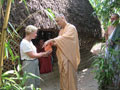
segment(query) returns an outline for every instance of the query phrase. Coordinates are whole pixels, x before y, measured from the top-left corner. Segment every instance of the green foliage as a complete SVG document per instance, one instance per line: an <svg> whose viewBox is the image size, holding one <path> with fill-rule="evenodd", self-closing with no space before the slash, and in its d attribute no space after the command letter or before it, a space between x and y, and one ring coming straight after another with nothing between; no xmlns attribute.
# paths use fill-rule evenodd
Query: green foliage
<svg viewBox="0 0 120 90"><path fill-rule="evenodd" d="M26 0L20 0L23 1L27 10L28 14L30 14L27 4Z"/></svg>
<svg viewBox="0 0 120 90"><path fill-rule="evenodd" d="M1 4L3 5L4 0L1 0Z"/></svg>
<svg viewBox="0 0 120 90"><path fill-rule="evenodd" d="M14 55L13 51L10 46L10 42L9 41L5 43L5 56L11 60L14 61L20 57L15 54L16 55ZM10 54L10 58L9 55L8 54Z"/></svg>
<svg viewBox="0 0 120 90"><path fill-rule="evenodd" d="M120 7L119 9L120 5L120 0L89 0L95 11L94 14L97 14L98 17L101 22L101 23L106 31L107 26L110 24L110 23L109 18L110 20L110 16L112 13L116 13L120 14L119 10L120 12Z"/></svg>
<svg viewBox="0 0 120 90"><path fill-rule="evenodd" d="M9 31L11 34L12 37L16 36L17 37L21 39L21 36L18 34L15 28L14 28L14 26L11 24L11 22L8 22L8 23L10 27L8 27ZM12 28L10 29L10 28ZM13 29L11 30L11 29Z"/></svg>
<svg viewBox="0 0 120 90"><path fill-rule="evenodd" d="M18 43L13 40L16 36L17 37L21 39L20 35L18 34L16 30L10 22L8 22L9 26L7 29L7 33L8 35L7 39L5 43L5 56L4 60L6 58L13 61L13 62L19 58L19 57L15 51L13 46L10 44L13 43L18 46L20 45L16 44Z"/></svg>
<svg viewBox="0 0 120 90"><path fill-rule="evenodd" d="M3 83L1 87L0 86L0 90L24 90L28 87L29 87L33 90L41 90L40 88L35 89L34 86L35 85L26 86L24 85L26 80L29 78L36 78L40 79L41 78L33 74L29 73L24 73L22 76L21 72L21 68L22 69L20 64L19 63L17 71L15 68L14 70L10 70L2 74L2 81Z"/></svg>
<svg viewBox="0 0 120 90"><path fill-rule="evenodd" d="M49 8L45 10L45 11L49 18L55 22L55 16L51 9Z"/></svg>
<svg viewBox="0 0 120 90"><path fill-rule="evenodd" d="M118 73L120 69L120 61L117 56L118 56L118 55L120 52L118 51L116 51L112 49L110 51L109 57L107 58L105 58L105 56L103 52L104 50L104 48L102 48L101 51L101 53L94 57L95 62L94 60L93 64L95 76L95 79L98 81L99 87L100 90L103 89L108 90L105 88L112 87L110 86L117 88L119 88L119 82L120 82L118 78L117 80L116 77L117 75L119 79L119 76L120 73ZM118 83L115 83L116 82Z"/></svg>

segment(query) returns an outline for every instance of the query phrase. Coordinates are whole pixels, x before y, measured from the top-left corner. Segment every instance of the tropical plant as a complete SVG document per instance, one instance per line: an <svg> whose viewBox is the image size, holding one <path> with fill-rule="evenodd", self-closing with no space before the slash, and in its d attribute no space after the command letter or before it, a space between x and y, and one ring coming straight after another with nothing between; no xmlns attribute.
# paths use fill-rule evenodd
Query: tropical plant
<svg viewBox="0 0 120 90"><path fill-rule="evenodd" d="M9 16L10 12L11 4L12 0L8 0L7 5L6 13L5 16L2 30L1 39L2 43L1 41L0 54L0 67L4 66L3 65L4 49L5 45L4 47L6 39L6 30L8 23ZM0 69L0 87L2 84L1 80L2 68L0 68Z"/></svg>
<svg viewBox="0 0 120 90"><path fill-rule="evenodd" d="M4 21L1 34L1 40L0 44L1 42L0 48L0 86L2 84L1 80L2 68L1 67L3 67L3 60L7 58L7 59L12 60L13 63L16 59L20 58L19 57L10 43L12 43L10 42L17 44L15 45L19 45L12 39L15 37L21 38L19 34L17 32L13 26L9 21L8 23L10 13L11 5L11 3L14 3L14 0L8 0L7 2L7 6L5 15L5 17L3 12L2 14L3 8L2 10L2 6L5 1L6 0L0 0L0 19L1 17L4 18ZM26 1L24 0L20 0L24 2L27 10L29 13L28 7L27 9ZM8 25L9 23L9 27Z"/></svg>
<svg viewBox="0 0 120 90"><path fill-rule="evenodd" d="M93 14L96 14L98 17L105 31L107 27L110 23L109 19L111 14L113 13L117 13L120 14L119 10L120 11L119 5L120 7L120 0L89 0L95 11Z"/></svg>
<svg viewBox="0 0 120 90"><path fill-rule="evenodd" d="M115 89L119 90L120 88L119 83L120 85L119 75L120 77L120 71L119 73L120 67L120 62L116 56L118 56L119 52L120 51L116 51L112 49L110 51L109 56L107 59L105 56L104 49L106 48L102 48L101 51L101 53L94 57L93 68L94 68L95 78L98 82L99 86L99 90L117 90Z"/></svg>
<svg viewBox="0 0 120 90"><path fill-rule="evenodd" d="M31 73L25 73L21 74L21 70L22 70L21 64L18 64L17 70L15 67L14 70L10 70L2 74L2 83L3 83L1 87L0 86L0 90L24 90L29 87L30 88L32 89L30 90L42 90L39 88L35 89L33 84L29 86L26 86L24 85L27 79L31 78L35 78L42 79L40 77L35 75Z"/></svg>

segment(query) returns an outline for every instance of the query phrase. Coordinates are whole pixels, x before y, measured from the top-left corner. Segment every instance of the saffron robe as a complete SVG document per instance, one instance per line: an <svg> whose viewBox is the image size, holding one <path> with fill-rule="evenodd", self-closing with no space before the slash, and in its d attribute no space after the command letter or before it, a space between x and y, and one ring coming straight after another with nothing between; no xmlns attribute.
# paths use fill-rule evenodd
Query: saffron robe
<svg viewBox="0 0 120 90"><path fill-rule="evenodd" d="M59 68L60 76L60 84L61 90L77 90L77 79L76 74L78 67L78 66L80 62L80 54L79 50L80 52L79 45L78 34L76 29L75 26L72 25L68 23L65 27L65 28L60 30L59 35L58 37L54 38L55 44L56 42L57 49L56 53L57 55Z"/></svg>

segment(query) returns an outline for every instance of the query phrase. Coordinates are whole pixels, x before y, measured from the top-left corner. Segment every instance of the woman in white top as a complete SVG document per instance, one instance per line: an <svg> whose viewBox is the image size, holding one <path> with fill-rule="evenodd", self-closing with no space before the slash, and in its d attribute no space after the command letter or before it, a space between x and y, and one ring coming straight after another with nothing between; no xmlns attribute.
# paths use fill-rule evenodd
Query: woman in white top
<svg viewBox="0 0 120 90"><path fill-rule="evenodd" d="M32 73L38 76L40 76L38 62L37 58L42 57L46 57L52 52L47 51L49 52L45 52L37 53L36 48L33 44L31 40L36 38L37 34L37 30L38 30L35 26L31 25L28 25L25 29L25 34L26 32L25 38L21 41L20 46L20 51L22 63L23 70L24 74L25 72L28 73ZM38 79L30 79L32 78L28 79L27 80L25 84L27 86L31 86L29 85L33 84L35 88L39 88L40 84L40 80ZM25 89L28 90L32 90L29 88Z"/></svg>

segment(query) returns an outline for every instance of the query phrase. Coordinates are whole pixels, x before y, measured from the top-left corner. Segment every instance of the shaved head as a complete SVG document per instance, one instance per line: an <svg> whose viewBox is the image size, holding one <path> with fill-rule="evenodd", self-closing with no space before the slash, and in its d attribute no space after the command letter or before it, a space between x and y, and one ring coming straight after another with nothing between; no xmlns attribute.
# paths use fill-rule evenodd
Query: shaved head
<svg viewBox="0 0 120 90"><path fill-rule="evenodd" d="M55 17L56 22L60 27L64 28L67 23L67 22L63 14L60 14L56 15L56 19Z"/></svg>
<svg viewBox="0 0 120 90"><path fill-rule="evenodd" d="M63 14L60 14L56 15L55 21L56 20L65 19L64 15Z"/></svg>

